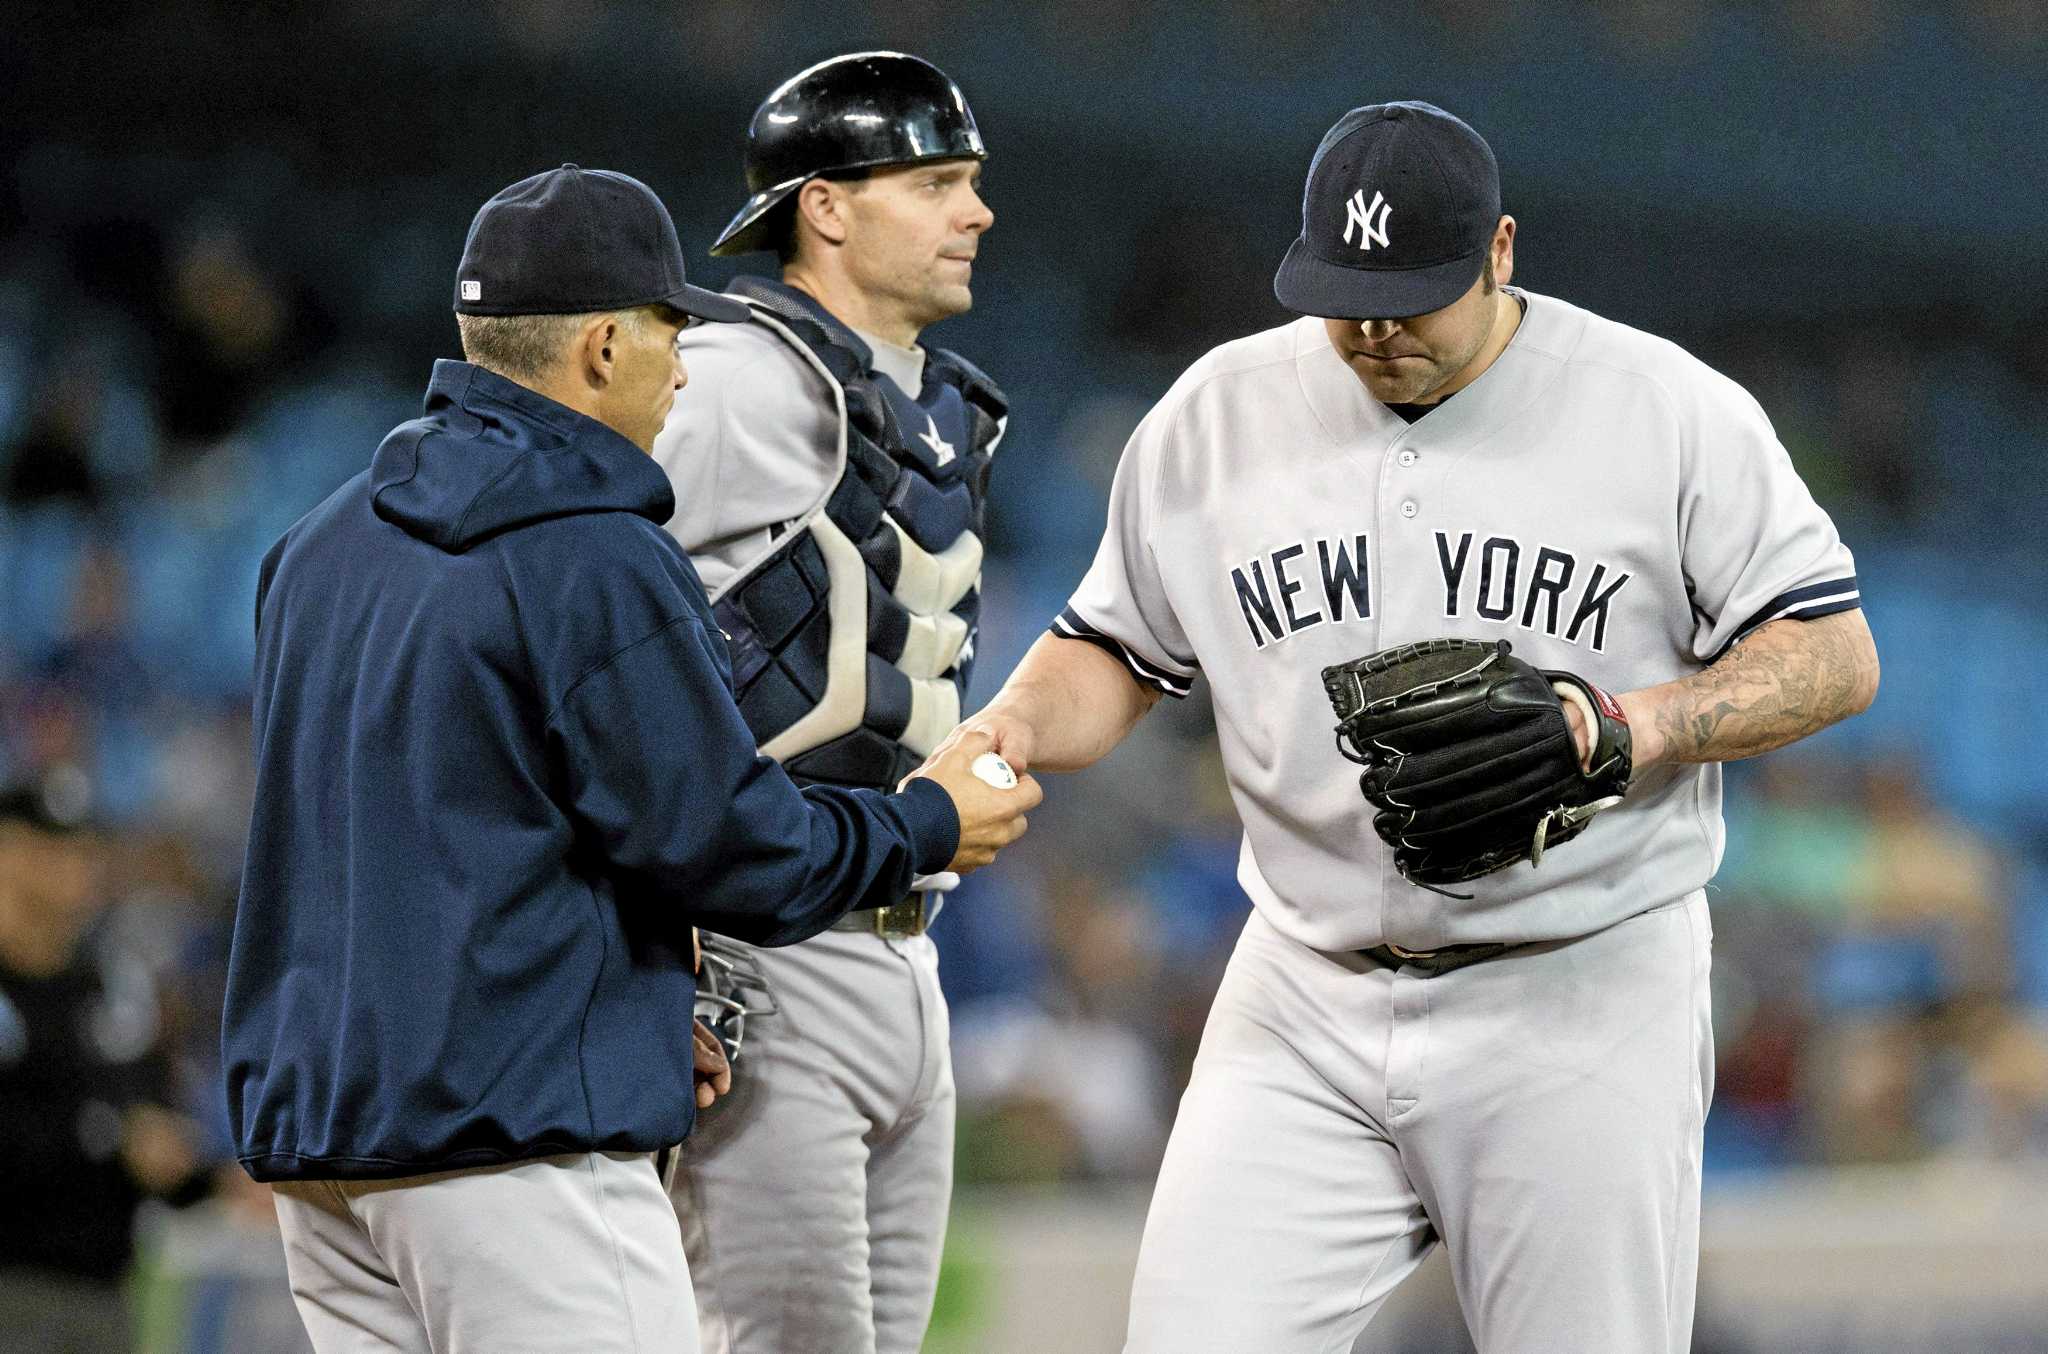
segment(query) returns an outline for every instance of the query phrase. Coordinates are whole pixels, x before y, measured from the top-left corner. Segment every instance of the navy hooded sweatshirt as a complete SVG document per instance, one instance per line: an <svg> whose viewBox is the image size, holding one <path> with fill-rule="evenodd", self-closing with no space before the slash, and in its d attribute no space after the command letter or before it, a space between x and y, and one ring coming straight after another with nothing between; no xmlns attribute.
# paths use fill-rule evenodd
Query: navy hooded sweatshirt
<svg viewBox="0 0 2048 1354"><path fill-rule="evenodd" d="M915 873L942 870L957 847L958 815L943 789L921 779L900 795L795 786L756 746L731 697L727 652L691 563L661 527L675 506L667 479L651 458L607 427L478 366L438 362L421 417L392 431L370 465L294 526L265 556L259 577L254 722L258 781L226 990L223 1048L228 1108L241 1162L255 1179L392 1177L582 1151L653 1151L683 1139L694 1118L690 925L770 946L802 941L853 908L899 901Z"/></svg>

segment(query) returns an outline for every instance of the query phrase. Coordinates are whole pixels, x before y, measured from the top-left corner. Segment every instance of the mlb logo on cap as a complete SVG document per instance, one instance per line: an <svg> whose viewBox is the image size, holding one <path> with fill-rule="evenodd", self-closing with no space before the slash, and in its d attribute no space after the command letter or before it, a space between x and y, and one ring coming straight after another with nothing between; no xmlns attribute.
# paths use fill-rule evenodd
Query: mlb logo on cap
<svg viewBox="0 0 2048 1354"><path fill-rule="evenodd" d="M461 299L468 301L476 301L481 299L481 285L479 281L466 279L460 282L460 291Z"/></svg>
<svg viewBox="0 0 2048 1354"><path fill-rule="evenodd" d="M1462 120L1427 102L1399 102L1362 107L1346 114L1324 137L1312 161L1303 202L1302 230L1275 275L1275 295L1289 309L1307 315L1364 320L1405 318L1442 308L1464 294L1476 281L1501 214L1497 164L1484 139Z"/></svg>

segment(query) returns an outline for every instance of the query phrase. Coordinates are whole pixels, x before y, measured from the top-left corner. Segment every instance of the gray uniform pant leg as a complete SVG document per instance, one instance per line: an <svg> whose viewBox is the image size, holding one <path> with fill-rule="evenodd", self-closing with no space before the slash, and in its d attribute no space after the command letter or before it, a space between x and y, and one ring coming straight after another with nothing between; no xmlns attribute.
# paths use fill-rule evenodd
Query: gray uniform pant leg
<svg viewBox="0 0 2048 1354"><path fill-rule="evenodd" d="M1154 1188L1133 1283L1126 1354L1340 1354L1381 1302L1433 1247L1435 1234L1406 1176L1400 1153L1360 1083L1371 1080L1374 1065L1371 978L1282 938L1254 912L1220 983Z"/></svg>
<svg viewBox="0 0 2048 1354"><path fill-rule="evenodd" d="M1412 1068L1416 1099L1397 1122L1418 1190L1442 1227L1462 1307L1479 1351L1683 1354L1690 1349L1696 1291L1703 1126L1714 1078L1709 986L1711 927L1703 893L1628 920L1593 935L1513 955L1496 982L1480 981L1485 963L1442 976L1469 981L1428 997L1428 1049L1448 1044L1458 1052L1447 1068ZM1397 993L1396 1010L1413 1009L1413 994Z"/></svg>
<svg viewBox="0 0 2048 1354"><path fill-rule="evenodd" d="M1481 1354L1680 1354L1689 1347L1696 1271L1701 1133L1712 1078L1707 985L1710 934L1703 894L1572 941L1534 945L1436 977L1305 949L1251 918L1220 988L1152 1200L1134 1283L1127 1354L1198 1354L1256 1348L1274 1354L1344 1354L1388 1295L1440 1238L1447 1242L1461 1304Z"/></svg>
<svg viewBox="0 0 2048 1354"><path fill-rule="evenodd" d="M673 1191L695 1282L705 1354L916 1354L930 1318L950 1199L955 1103L946 1012L931 941L829 931L798 946L753 952L781 1009L775 1017L750 1021L733 1092L703 1114L684 1148Z"/></svg>
<svg viewBox="0 0 2048 1354"><path fill-rule="evenodd" d="M698 1354L694 1303L676 1221L649 1155L592 1153L387 1181L306 1181L278 1183L274 1191L292 1291L317 1354L667 1354Z"/></svg>

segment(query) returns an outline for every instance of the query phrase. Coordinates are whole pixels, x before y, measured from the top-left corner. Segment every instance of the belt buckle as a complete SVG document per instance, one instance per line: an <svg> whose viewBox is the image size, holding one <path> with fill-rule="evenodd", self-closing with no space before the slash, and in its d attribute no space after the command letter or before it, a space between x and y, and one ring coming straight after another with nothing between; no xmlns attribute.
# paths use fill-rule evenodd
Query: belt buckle
<svg viewBox="0 0 2048 1354"><path fill-rule="evenodd" d="M900 901L874 911L874 928L877 935L917 936L924 934L926 927L926 913L923 894L914 893Z"/></svg>
<svg viewBox="0 0 2048 1354"><path fill-rule="evenodd" d="M1408 962L1432 960L1442 952L1438 950L1412 950L1388 942L1385 947L1389 952Z"/></svg>

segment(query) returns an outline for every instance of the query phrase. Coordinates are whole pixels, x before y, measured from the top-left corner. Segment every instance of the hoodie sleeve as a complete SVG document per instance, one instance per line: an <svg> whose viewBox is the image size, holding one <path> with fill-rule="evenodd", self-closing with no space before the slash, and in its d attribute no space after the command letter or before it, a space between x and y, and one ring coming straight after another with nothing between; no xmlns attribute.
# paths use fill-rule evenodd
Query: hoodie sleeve
<svg viewBox="0 0 2048 1354"><path fill-rule="evenodd" d="M957 849L959 822L951 797L929 780L914 781L902 794L815 787L800 790L776 762L756 754L754 739L733 702L710 638L696 616L682 616L616 653L570 688L549 721L549 734L568 773L572 812L595 837L612 866L675 898L680 920L764 946L792 944L822 931L850 909L894 904L908 892L913 875L941 871Z"/></svg>

